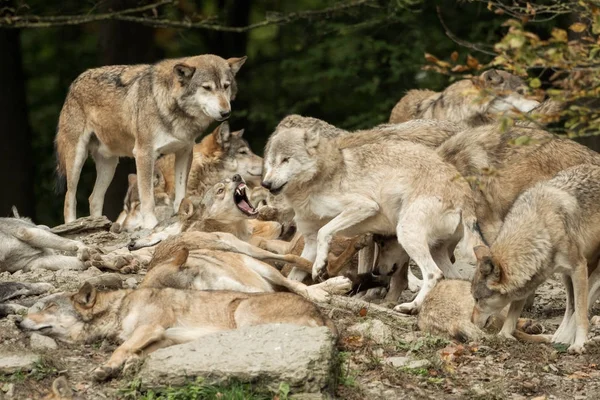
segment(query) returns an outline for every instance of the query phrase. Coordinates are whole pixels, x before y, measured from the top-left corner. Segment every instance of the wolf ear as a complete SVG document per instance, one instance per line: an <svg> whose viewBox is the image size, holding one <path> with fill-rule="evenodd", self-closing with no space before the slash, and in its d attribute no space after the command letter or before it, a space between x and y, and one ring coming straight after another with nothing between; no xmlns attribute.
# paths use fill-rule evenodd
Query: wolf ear
<svg viewBox="0 0 600 400"><path fill-rule="evenodd" d="M191 79L196 69L195 67L180 63L176 64L173 68L175 75L180 83L185 86Z"/></svg>
<svg viewBox="0 0 600 400"><path fill-rule="evenodd" d="M242 137L244 133L244 129L241 129L241 130L233 132L232 131L232 136L239 138L241 138Z"/></svg>
<svg viewBox="0 0 600 400"><path fill-rule="evenodd" d="M223 148L227 148L228 146L227 145L230 140L231 136L231 134L228 122L223 122L217 129L216 139L218 144Z"/></svg>
<svg viewBox="0 0 600 400"><path fill-rule="evenodd" d="M165 184L163 183L165 182L163 172L158 169L157 168L154 172L153 186L156 187L158 187Z"/></svg>
<svg viewBox="0 0 600 400"><path fill-rule="evenodd" d="M191 217L194 211L194 206L190 198L189 197L185 197L180 204L180 206L178 210L178 214L183 216L187 218Z"/></svg>
<svg viewBox="0 0 600 400"><path fill-rule="evenodd" d="M170 263L175 266L179 267L180 269L185 268L185 264L187 260L189 255L189 251L186 247L182 247L176 251L172 260Z"/></svg>
<svg viewBox="0 0 600 400"><path fill-rule="evenodd" d="M491 69L481 74L481 77L486 84L497 85L498 85L502 84L504 80L502 76L494 69Z"/></svg>
<svg viewBox="0 0 600 400"><path fill-rule="evenodd" d="M71 398L73 394L71 388L70 388L66 379L63 375L54 380L52 387L52 391L56 398Z"/></svg>
<svg viewBox="0 0 600 400"><path fill-rule="evenodd" d="M95 304L97 291L93 285L89 282L85 282L74 296L73 299L76 303L85 308L91 308Z"/></svg>
<svg viewBox="0 0 600 400"><path fill-rule="evenodd" d="M310 149L313 149L317 147L319 143L320 136L318 130L314 129L307 129L304 136L306 146Z"/></svg>
<svg viewBox="0 0 600 400"><path fill-rule="evenodd" d="M487 258L491 259L491 253L489 247L484 245L478 245L473 248L477 261L480 262L484 259Z"/></svg>
<svg viewBox="0 0 600 400"><path fill-rule="evenodd" d="M247 56L242 56L244 57L236 58L231 58L227 59L227 61L234 75L236 75L245 62L247 58Z"/></svg>

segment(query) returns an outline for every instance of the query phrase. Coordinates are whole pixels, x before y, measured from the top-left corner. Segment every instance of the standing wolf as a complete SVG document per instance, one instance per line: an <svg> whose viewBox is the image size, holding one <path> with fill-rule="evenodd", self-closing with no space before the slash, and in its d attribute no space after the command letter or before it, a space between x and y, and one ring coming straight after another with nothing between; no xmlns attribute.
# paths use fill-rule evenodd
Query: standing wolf
<svg viewBox="0 0 600 400"><path fill-rule="evenodd" d="M555 271L562 273L567 295L567 304L564 318L552 341L570 343L569 353L583 353L588 331L588 290L592 289L591 298L597 298L597 278L591 279L592 283L588 289L588 273L596 270L600 251L600 213L598 207L600 200L600 167L584 164L567 169L557 174L553 179L539 183L522 194L514 203L492 247L479 246L474 249L478 259L478 269L472 284L472 292L476 302L472 316L473 323L482 327L490 315L510 303L508 315L500 334L511 338L526 298ZM574 325L569 322L574 313Z"/></svg>
<svg viewBox="0 0 600 400"><path fill-rule="evenodd" d="M312 274L314 280L324 271L331 238L336 235L352 236L366 233L395 234L403 248L422 270L424 282L419 294L412 302L399 305L396 309L405 312L417 311L425 296L442 276L442 270L451 268L450 253L461 239L466 243L482 243L475 229L474 208L468 183L460 178L457 170L440 159L433 150L419 144L398 140L388 140L376 130L354 133L350 135L320 136L320 126L309 119L305 125L297 124L298 117L294 116L283 119L269 140L265 150L263 185L275 194L282 193L294 209L298 230L304 236L305 246L301 256L314 262ZM301 280L305 275L296 271L292 277ZM295 120L293 125L287 126L288 118Z"/></svg>
<svg viewBox="0 0 600 400"><path fill-rule="evenodd" d="M226 59L213 55L202 55L193 57L165 60L153 65L110 66L87 70L72 83L60 116L55 144L57 153L59 176L66 176L67 189L64 207L65 222L76 220L76 192L81 170L89 152L95 161L97 177L90 199L90 216L101 216L105 193L113 178L119 157L134 157L136 161L141 208L144 228L153 228L157 222L154 212L153 181L154 162L159 155L175 153L175 194L174 209L177 210L185 193L195 139L204 132L210 123L227 119L231 113L230 101L234 98L237 90L235 76L245 61L247 57Z"/></svg>

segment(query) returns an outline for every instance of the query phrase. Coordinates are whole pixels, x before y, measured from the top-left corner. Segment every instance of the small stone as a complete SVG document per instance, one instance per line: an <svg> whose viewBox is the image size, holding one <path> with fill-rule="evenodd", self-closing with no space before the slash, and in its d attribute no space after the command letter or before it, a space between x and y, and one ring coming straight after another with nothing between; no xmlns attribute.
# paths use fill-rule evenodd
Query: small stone
<svg viewBox="0 0 600 400"><path fill-rule="evenodd" d="M8 375L14 373L18 371L31 371L35 365L40 359L38 355L32 353L12 354L6 354L0 353L0 374Z"/></svg>
<svg viewBox="0 0 600 400"><path fill-rule="evenodd" d="M87 280L92 285L99 289L122 289L122 280L120 274L112 273L103 274L98 276L93 277Z"/></svg>
<svg viewBox="0 0 600 400"><path fill-rule="evenodd" d="M13 398L15 394L15 387L13 383L7 383L2 387L2 391L5 393L5 397L8 398Z"/></svg>
<svg viewBox="0 0 600 400"><path fill-rule="evenodd" d="M393 335L391 329L381 321L376 319L372 319L372 320L357 324L354 325L348 328L348 331L352 333L356 333L368 338L375 343L379 345L383 345L388 343L393 340Z"/></svg>
<svg viewBox="0 0 600 400"><path fill-rule="evenodd" d="M378 348L374 350L373 349L372 354L373 356L378 358L382 358L384 354L384 350L382 348Z"/></svg>
<svg viewBox="0 0 600 400"><path fill-rule="evenodd" d="M125 285L127 288L134 289L137 287L137 280L134 278L129 278L125 280Z"/></svg>
<svg viewBox="0 0 600 400"><path fill-rule="evenodd" d="M431 363L429 360L423 359L421 360L417 360L410 362L407 366L408 368L413 369L427 368L428 367L432 364Z"/></svg>
<svg viewBox="0 0 600 400"><path fill-rule="evenodd" d="M410 361L409 357L404 357L401 356L397 357L389 357L385 359L385 362L392 365L393 367L397 367L398 368L407 366Z"/></svg>
<svg viewBox="0 0 600 400"><path fill-rule="evenodd" d="M44 351L47 350L53 350L58 348L57 343L52 338L36 333L32 333L30 339L30 347L34 350Z"/></svg>
<svg viewBox="0 0 600 400"><path fill-rule="evenodd" d="M592 317L590 321L590 325L596 326L600 326L600 315L596 315Z"/></svg>

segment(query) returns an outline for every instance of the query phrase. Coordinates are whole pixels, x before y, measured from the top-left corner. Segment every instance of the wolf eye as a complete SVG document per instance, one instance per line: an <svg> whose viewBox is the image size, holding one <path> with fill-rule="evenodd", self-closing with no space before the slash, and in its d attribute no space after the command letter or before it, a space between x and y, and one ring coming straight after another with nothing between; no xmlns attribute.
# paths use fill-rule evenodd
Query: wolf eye
<svg viewBox="0 0 600 400"><path fill-rule="evenodd" d="M228 89L230 87L230 83L224 83L223 85L224 89Z"/></svg>
<svg viewBox="0 0 600 400"><path fill-rule="evenodd" d="M246 149L240 149L238 153L243 155L247 155L248 154L248 150Z"/></svg>
<svg viewBox="0 0 600 400"><path fill-rule="evenodd" d="M44 308L45 311L50 311L48 310L52 309L56 307L56 304L54 303L48 303Z"/></svg>
<svg viewBox="0 0 600 400"><path fill-rule="evenodd" d="M211 91L212 89L213 88L209 85L202 85L202 88L208 91Z"/></svg>
<svg viewBox="0 0 600 400"><path fill-rule="evenodd" d="M289 162L289 157L286 157L281 160L281 164L283 164Z"/></svg>
<svg viewBox="0 0 600 400"><path fill-rule="evenodd" d="M221 187L217 192L217 194L222 194L224 191L223 187L222 189Z"/></svg>

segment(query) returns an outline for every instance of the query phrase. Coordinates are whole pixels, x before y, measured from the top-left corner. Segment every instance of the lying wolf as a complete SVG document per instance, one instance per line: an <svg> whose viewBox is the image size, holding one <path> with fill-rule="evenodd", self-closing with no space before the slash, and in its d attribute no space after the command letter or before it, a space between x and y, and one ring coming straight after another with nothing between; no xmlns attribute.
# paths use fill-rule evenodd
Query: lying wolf
<svg viewBox="0 0 600 400"><path fill-rule="evenodd" d="M549 181L539 183L521 195L514 203L492 247L480 246L475 248L478 261L478 269L472 284L472 291L476 302L471 319L476 325L483 326L490 315L498 311L510 303L510 309L500 334L511 338L526 298L555 271L562 273L567 295L567 304L564 320L552 340L570 343L569 353L583 353L588 331L588 297L596 299L596 293L588 294L588 273L592 273L597 268L600 251L600 213L597 206L600 202L600 167L589 165L580 165L562 171ZM597 291L598 283L593 281L589 288ZM568 323L573 313L575 322L574 327Z"/></svg>
<svg viewBox="0 0 600 400"><path fill-rule="evenodd" d="M337 332L331 320L324 316L315 305L299 296L289 293L246 293L226 291L205 291L143 288L135 290L120 290L100 293L90 283L85 283L77 293L54 296L41 311L29 314L20 324L21 329L39 332L67 342L88 342L104 338L109 338L121 342L108 361L93 371L92 375L95 380L102 381L114 376L122 366L138 357L164 347L191 341L210 333L270 323L286 323L307 326L327 326L335 336Z"/></svg>
<svg viewBox="0 0 600 400"><path fill-rule="evenodd" d="M253 153L248 144L243 138L243 130L235 132L230 132L229 125L225 122L220 125L210 134L203 138L201 142L194 146L192 163L186 191L187 196L195 196L202 197L207 190L221 180L238 174L253 187L260 186L260 178L262 171L262 158ZM161 157L156 163L154 192L155 204L155 213L159 222L166 220L173 215L174 187L175 174L174 170L175 162L174 154ZM138 193L137 176L133 173L130 177L128 190L124 200L124 208L116 221L124 230L131 231L140 227L142 223L141 205Z"/></svg>
<svg viewBox="0 0 600 400"><path fill-rule="evenodd" d="M195 141L212 122L226 120L231 114L230 101L235 98L237 90L235 76L245 62L246 57L225 59L214 55L201 55L193 57L164 60L153 65L108 66L87 70L72 83L60 115L55 143L58 161L57 170L59 176L66 177L67 190L65 198L64 213L65 222L76 220L76 192L81 170L90 152L95 162L97 177L90 199L90 216L101 217L105 193L113 178L119 157L135 157L144 228L152 229L158 222L154 213L154 201L152 183L155 160L161 154L175 154L175 189L174 210L178 209L185 193L192 157L192 151Z"/></svg>
<svg viewBox="0 0 600 400"><path fill-rule="evenodd" d="M66 269L77 269L81 270L86 268L85 262L90 260L93 251L81 242L63 238L50 232L49 228L35 225L31 220L24 218L0 218L0 272L8 271L12 273L19 270L27 271L31 269L41 268L53 270ZM68 256L57 254L56 251L73 252L77 256Z"/></svg>
<svg viewBox="0 0 600 400"><path fill-rule="evenodd" d="M524 81L518 77L504 71L491 69L478 76L453 83L440 93L429 90L410 90L396 105L391 113L389 122L395 124L414 119L431 119L457 122L471 127L485 125L497 119L499 115L515 109L523 113L527 113L538 107L540 103L525 96L528 88Z"/></svg>
<svg viewBox="0 0 600 400"><path fill-rule="evenodd" d="M442 276L442 271L452 268L450 254L459 241L472 244L482 242L475 229L476 222L469 184L461 179L457 170L439 158L433 150L410 141L388 140L376 131L339 135L329 138L320 136L320 125L311 123L301 126L297 124L298 116L293 116L294 126L288 127L286 119L282 120L268 141L265 151L263 186L275 194L282 193L294 209L298 230L304 236L305 244L301 257L314 261L312 273L314 280L325 270L330 240L335 235L355 236L366 233L395 234L403 248L422 270L424 283L416 298L412 302L399 305L396 309L405 312L417 311L426 295ZM475 258L470 249L463 252L465 259ZM297 272L292 278L303 279L305 275Z"/></svg>

